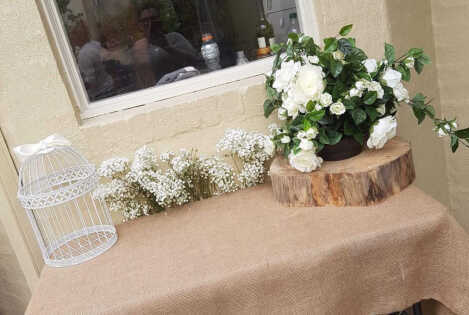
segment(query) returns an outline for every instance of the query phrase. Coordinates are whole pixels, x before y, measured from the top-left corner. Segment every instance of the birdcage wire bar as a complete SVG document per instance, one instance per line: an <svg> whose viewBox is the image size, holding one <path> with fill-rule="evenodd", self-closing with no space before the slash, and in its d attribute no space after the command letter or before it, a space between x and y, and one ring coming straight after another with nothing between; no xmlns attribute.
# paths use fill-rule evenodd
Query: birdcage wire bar
<svg viewBox="0 0 469 315"><path fill-rule="evenodd" d="M95 167L70 146L58 146L29 157L20 168L18 197L23 207L25 208L46 264L51 266L62 267L81 263L97 256L111 247L117 240L117 234L109 210L104 202L93 198L91 192L96 188L98 181Z"/></svg>

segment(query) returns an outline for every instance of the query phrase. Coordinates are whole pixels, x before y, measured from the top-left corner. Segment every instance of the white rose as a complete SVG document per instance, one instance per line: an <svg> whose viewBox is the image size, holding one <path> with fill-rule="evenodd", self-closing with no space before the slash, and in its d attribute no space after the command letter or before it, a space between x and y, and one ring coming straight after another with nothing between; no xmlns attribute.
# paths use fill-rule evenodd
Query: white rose
<svg viewBox="0 0 469 315"><path fill-rule="evenodd" d="M453 121L451 124L453 128L453 129L457 129L458 127L458 125L456 121Z"/></svg>
<svg viewBox="0 0 469 315"><path fill-rule="evenodd" d="M280 143L286 144L290 143L291 140L289 136L286 135L282 137L280 141L282 142Z"/></svg>
<svg viewBox="0 0 469 315"><path fill-rule="evenodd" d="M319 57L317 56L311 56L303 55L302 58L305 64L318 64L319 62Z"/></svg>
<svg viewBox="0 0 469 315"><path fill-rule="evenodd" d="M296 154L291 153L289 156L289 162L291 166L299 171L306 173L312 172L320 167L323 161L322 158L318 157L313 150L308 151L301 151Z"/></svg>
<svg viewBox="0 0 469 315"><path fill-rule="evenodd" d="M363 90L360 90L356 88L352 88L349 92L350 97L362 97L363 93Z"/></svg>
<svg viewBox="0 0 469 315"><path fill-rule="evenodd" d="M278 119L281 120L286 120L288 117L288 113L286 109L282 107L280 107L278 111Z"/></svg>
<svg viewBox="0 0 469 315"><path fill-rule="evenodd" d="M290 85L293 79L299 70L301 66L301 62L295 62L292 60L287 62L283 62L280 69L275 72L275 79L273 84L273 88L280 92L282 91L286 91Z"/></svg>
<svg viewBox="0 0 469 315"><path fill-rule="evenodd" d="M307 139L307 135L305 131L301 130L297 133L296 137L301 140L302 139Z"/></svg>
<svg viewBox="0 0 469 315"><path fill-rule="evenodd" d="M409 94L401 82L399 82L393 89L393 93L395 97L396 97L398 102L406 101L409 100Z"/></svg>
<svg viewBox="0 0 469 315"><path fill-rule="evenodd" d="M339 50L337 50L333 52L333 58L336 60L340 61L344 59L344 57L345 57L343 52Z"/></svg>
<svg viewBox="0 0 469 315"><path fill-rule="evenodd" d="M451 128L450 123L449 125L448 123L444 125L444 128L449 131L451 131Z"/></svg>
<svg viewBox="0 0 469 315"><path fill-rule="evenodd" d="M381 116L385 115L386 111L386 107L385 104L382 104L376 108L377 111L380 115Z"/></svg>
<svg viewBox="0 0 469 315"><path fill-rule="evenodd" d="M382 77L383 80L388 87L394 88L401 82L402 74L398 71L391 69L393 68L388 68Z"/></svg>
<svg viewBox="0 0 469 315"><path fill-rule="evenodd" d="M367 87L369 91L376 91L377 93L377 98L382 99L384 96L384 90L379 82L375 81L373 81L368 83Z"/></svg>
<svg viewBox="0 0 469 315"><path fill-rule="evenodd" d="M372 73L377 71L378 65L376 60L374 59L368 59L364 61L363 60L363 64L367 70L368 73Z"/></svg>
<svg viewBox="0 0 469 315"><path fill-rule="evenodd" d="M310 63L314 64L318 64L319 62L319 57L315 55L316 56L309 56L308 59Z"/></svg>
<svg viewBox="0 0 469 315"><path fill-rule="evenodd" d="M299 111L299 107L297 102L293 99L287 95L287 97L284 93L283 99L283 103L282 107L286 109L287 113L288 116L293 117L293 120L298 115Z"/></svg>
<svg viewBox="0 0 469 315"><path fill-rule="evenodd" d="M405 65L409 68L414 68L415 63L415 59L412 57L410 57L405 60Z"/></svg>
<svg viewBox="0 0 469 315"><path fill-rule="evenodd" d="M320 104L325 107L327 107L332 104L333 100L331 95L328 93L323 93L320 98Z"/></svg>
<svg viewBox="0 0 469 315"><path fill-rule="evenodd" d="M438 133L438 137L441 137L439 138L446 136L446 134L445 130L441 129L443 128L438 128L437 135Z"/></svg>
<svg viewBox="0 0 469 315"><path fill-rule="evenodd" d="M368 83L369 82L363 79L360 79L362 80L356 82L355 85L355 86L357 89L362 91L362 90L366 89L366 87Z"/></svg>
<svg viewBox="0 0 469 315"><path fill-rule="evenodd" d="M330 106L330 112L335 115L339 116L345 113L346 109L343 103L339 102L336 102Z"/></svg>
<svg viewBox="0 0 469 315"><path fill-rule="evenodd" d="M325 84L323 80L322 73L322 67L308 64L301 67L298 74L294 91L294 94L301 94L309 100L318 101L323 92L325 88Z"/></svg>
<svg viewBox="0 0 469 315"><path fill-rule="evenodd" d="M323 110L322 109L322 105L318 103L317 102L314 109L317 111Z"/></svg>
<svg viewBox="0 0 469 315"><path fill-rule="evenodd" d="M385 143L389 140L396 136L397 124L397 119L393 116L386 116L386 117L379 119L371 128L370 132L370 136L367 142L367 146L371 149L382 149Z"/></svg>
<svg viewBox="0 0 469 315"><path fill-rule="evenodd" d="M307 137L310 139L315 139L317 137L318 133L318 129L316 127L313 127L309 128L306 132Z"/></svg>
<svg viewBox="0 0 469 315"><path fill-rule="evenodd" d="M303 151L307 151L315 149L314 148L314 143L311 141L307 139L303 139L300 141L299 148L302 149Z"/></svg>
<svg viewBox="0 0 469 315"><path fill-rule="evenodd" d="M275 150L275 145L272 140L268 137L265 137L264 146L264 151L267 155L272 156L274 154Z"/></svg>

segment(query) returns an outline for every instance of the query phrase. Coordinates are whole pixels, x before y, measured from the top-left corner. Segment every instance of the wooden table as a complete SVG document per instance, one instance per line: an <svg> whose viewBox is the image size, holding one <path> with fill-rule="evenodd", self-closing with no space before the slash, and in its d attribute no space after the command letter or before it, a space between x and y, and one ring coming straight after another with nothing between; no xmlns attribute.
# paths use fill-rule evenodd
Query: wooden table
<svg viewBox="0 0 469 315"><path fill-rule="evenodd" d="M196 203L118 226L119 240L113 248L95 259L77 266L65 268L45 267L26 314L288 314L383 314L401 310L423 299L433 298L441 302L457 314L469 314L469 244L467 236L443 206L412 185L377 206L353 207L287 208L274 201L270 185L265 185Z"/></svg>

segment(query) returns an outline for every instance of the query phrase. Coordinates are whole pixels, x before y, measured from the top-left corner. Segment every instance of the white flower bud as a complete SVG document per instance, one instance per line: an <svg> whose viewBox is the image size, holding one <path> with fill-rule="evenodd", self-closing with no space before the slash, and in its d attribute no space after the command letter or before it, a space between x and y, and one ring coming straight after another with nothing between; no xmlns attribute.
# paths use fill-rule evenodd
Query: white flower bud
<svg viewBox="0 0 469 315"><path fill-rule="evenodd" d="M286 144L290 143L291 140L289 136L286 135L282 137L280 141L282 142L280 143Z"/></svg>
<svg viewBox="0 0 469 315"><path fill-rule="evenodd" d="M336 102L330 106L330 112L335 115L339 116L345 113L346 109L343 103L341 102Z"/></svg>

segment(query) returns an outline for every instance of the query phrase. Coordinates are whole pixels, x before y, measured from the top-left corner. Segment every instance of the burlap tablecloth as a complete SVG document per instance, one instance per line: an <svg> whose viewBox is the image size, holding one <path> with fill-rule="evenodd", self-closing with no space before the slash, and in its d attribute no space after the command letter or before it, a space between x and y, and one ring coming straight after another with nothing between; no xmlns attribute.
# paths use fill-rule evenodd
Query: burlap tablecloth
<svg viewBox="0 0 469 315"><path fill-rule="evenodd" d="M443 303L456 314L469 314L469 242L466 235L443 206L415 187L411 187L375 207L284 208L275 202L269 184L196 203L167 212L118 226L119 242L106 253L93 260L74 267L62 268L45 267L26 314L303 314L381 314L402 309L424 298L433 298Z"/></svg>

